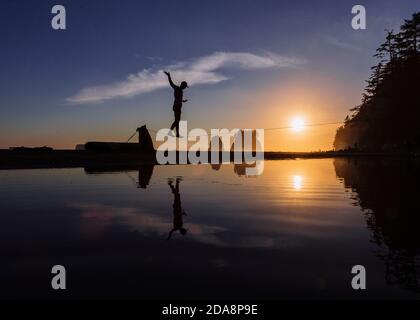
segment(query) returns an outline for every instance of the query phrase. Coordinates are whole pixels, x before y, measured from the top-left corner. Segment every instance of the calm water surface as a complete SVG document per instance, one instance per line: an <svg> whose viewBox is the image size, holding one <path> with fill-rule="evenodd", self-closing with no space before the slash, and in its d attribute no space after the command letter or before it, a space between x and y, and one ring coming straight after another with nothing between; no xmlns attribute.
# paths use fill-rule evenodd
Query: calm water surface
<svg viewBox="0 0 420 320"><path fill-rule="evenodd" d="M246 178L243 167L233 165L165 166L104 169L98 168L0 171L0 298L130 298L153 299L206 298L416 298L420 298L420 236L419 167L407 161L373 160L322 159L317 160L266 161L263 176ZM67 291L58 293L50 289L51 267L57 263L67 268ZM354 291L351 287L351 267L360 264L367 269L367 291Z"/></svg>

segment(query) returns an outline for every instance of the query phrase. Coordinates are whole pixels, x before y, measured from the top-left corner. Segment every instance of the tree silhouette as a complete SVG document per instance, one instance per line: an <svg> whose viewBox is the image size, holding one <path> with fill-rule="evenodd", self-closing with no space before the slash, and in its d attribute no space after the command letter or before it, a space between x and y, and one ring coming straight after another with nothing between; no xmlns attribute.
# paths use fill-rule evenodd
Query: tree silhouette
<svg viewBox="0 0 420 320"><path fill-rule="evenodd" d="M409 152L420 151L420 127L418 123L420 116L420 102L418 88L420 69L420 12L413 14L412 19L403 21L400 32L396 33L392 30L385 30L387 34L384 43L379 46L375 55L379 60L378 64L372 68L372 73L367 83L361 104L351 109L352 114L346 117L344 124L337 131L333 146L337 150L384 151Z"/></svg>

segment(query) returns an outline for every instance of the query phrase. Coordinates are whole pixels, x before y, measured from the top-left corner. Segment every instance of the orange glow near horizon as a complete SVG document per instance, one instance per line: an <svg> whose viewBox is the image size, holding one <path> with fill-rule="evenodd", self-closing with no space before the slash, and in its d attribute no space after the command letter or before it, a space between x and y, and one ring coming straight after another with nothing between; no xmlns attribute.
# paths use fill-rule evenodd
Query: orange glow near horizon
<svg viewBox="0 0 420 320"><path fill-rule="evenodd" d="M311 124L336 122L345 118L349 106L355 105L360 98L349 93L348 88L338 81L333 81L327 77L305 73L289 77L285 83L280 80L256 87L249 91L240 89L231 91L229 96L225 94L218 95L220 101L212 102L219 106L223 106L225 111L222 115L220 108L216 110L212 108L210 102L198 98L184 109L182 120L188 120L188 131L197 128L204 128L209 134L211 128L226 128L230 130L236 128L280 128L279 130L265 130L265 151L304 152L332 150L333 146L334 136L339 125L312 126ZM76 144L91 141L116 141L125 142L132 133L137 123L136 118L142 119L143 109L124 109L124 117L110 120L99 111L94 117L95 121L93 127L90 121L84 120L77 123L77 127L71 122L65 120L53 122L48 126L41 122L36 124L36 129L28 136L26 132L19 127L8 127L7 135L0 135L0 148L6 148L16 146L50 146L57 149L74 149ZM150 115L147 119L147 125L149 129L157 130L171 124L173 120L172 110L168 108L157 114ZM205 103L199 111L192 108L201 103ZM155 138L155 131L150 134Z"/></svg>
<svg viewBox="0 0 420 320"><path fill-rule="evenodd" d="M257 128L263 128L286 127L284 129L265 131L265 151L301 152L322 151L332 150L335 133L340 124L333 124L312 126L314 124L339 122L345 118L349 106L356 104L359 98L348 93L348 88L343 88L343 84L337 81L332 81L324 76L305 73L296 77L288 79L287 83L280 85L276 84L260 89L254 101L250 101L257 110L261 110L258 103L262 100L264 101L264 113L259 112L257 116L253 117L252 122L257 122Z"/></svg>

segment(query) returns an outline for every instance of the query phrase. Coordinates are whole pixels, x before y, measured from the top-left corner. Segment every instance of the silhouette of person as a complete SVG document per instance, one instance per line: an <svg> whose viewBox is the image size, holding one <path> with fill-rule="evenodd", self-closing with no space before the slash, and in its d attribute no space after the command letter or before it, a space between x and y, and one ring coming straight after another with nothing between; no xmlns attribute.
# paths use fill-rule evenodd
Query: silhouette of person
<svg viewBox="0 0 420 320"><path fill-rule="evenodd" d="M172 80L170 73L165 71L164 73L167 75L169 83L174 90L174 100L173 109L175 117L175 119L172 125L171 126L171 130L176 129L176 135L178 138L180 137L179 132L179 123L181 119L181 112L182 104L187 102L189 101L187 99L183 100L183 90L189 87L186 81L183 81L180 86L175 85Z"/></svg>
<svg viewBox="0 0 420 320"><path fill-rule="evenodd" d="M185 211L182 209L180 193L179 192L179 184L181 180L182 179L178 178L177 177L175 187L173 184L173 180L171 179L168 180L168 185L170 186L171 190L174 195L173 210L173 228L169 233L167 240L170 240L172 236L173 232L178 231L178 229L183 236L187 233L187 228L186 230L183 226L183 216L186 215Z"/></svg>

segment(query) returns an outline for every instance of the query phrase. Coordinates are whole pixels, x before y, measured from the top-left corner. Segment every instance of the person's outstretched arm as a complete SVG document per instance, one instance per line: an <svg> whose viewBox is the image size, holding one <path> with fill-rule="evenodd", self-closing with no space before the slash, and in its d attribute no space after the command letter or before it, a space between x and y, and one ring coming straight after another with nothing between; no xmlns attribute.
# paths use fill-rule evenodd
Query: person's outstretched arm
<svg viewBox="0 0 420 320"><path fill-rule="evenodd" d="M175 89L177 87L173 82L171 78L171 76L169 72L164 71L165 74L167 75L169 83L170 83L171 87Z"/></svg>

